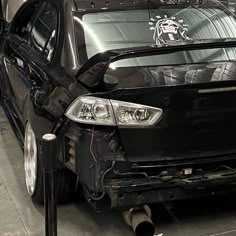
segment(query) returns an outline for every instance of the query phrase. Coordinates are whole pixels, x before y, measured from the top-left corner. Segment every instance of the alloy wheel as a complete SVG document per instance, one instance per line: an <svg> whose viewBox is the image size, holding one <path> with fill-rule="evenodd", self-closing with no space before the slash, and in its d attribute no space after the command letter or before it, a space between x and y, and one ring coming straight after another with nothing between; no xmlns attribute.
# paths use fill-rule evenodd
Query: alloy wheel
<svg viewBox="0 0 236 236"><path fill-rule="evenodd" d="M37 176L37 144L36 140L35 135L30 124L28 123L27 122L25 133L24 152L24 159L25 177L26 185L28 193L32 196L34 193L36 188Z"/></svg>

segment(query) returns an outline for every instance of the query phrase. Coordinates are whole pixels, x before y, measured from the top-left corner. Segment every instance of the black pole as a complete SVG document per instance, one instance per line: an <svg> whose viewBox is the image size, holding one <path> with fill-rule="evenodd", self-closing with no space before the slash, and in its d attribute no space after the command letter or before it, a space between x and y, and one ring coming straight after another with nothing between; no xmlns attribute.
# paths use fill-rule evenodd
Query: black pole
<svg viewBox="0 0 236 236"><path fill-rule="evenodd" d="M45 134L42 138L42 144L41 142L43 172L44 188L44 200L45 222L45 236L57 236L57 209L56 202L57 204L56 193L56 172L57 154L56 149L57 151L57 140L55 135L53 134Z"/></svg>

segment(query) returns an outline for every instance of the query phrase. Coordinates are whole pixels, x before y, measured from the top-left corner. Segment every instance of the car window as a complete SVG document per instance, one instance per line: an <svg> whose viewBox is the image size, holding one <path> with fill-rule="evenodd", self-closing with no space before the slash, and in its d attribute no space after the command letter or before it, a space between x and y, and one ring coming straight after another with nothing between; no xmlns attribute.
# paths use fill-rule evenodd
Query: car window
<svg viewBox="0 0 236 236"><path fill-rule="evenodd" d="M13 34L19 38L23 41L28 42L29 38L29 36L32 26L32 20L34 17L40 6L39 5L36 1L33 1L26 6L21 11L17 13L10 25L9 31L12 35Z"/></svg>
<svg viewBox="0 0 236 236"><path fill-rule="evenodd" d="M37 51L41 54L50 62L55 48L56 42L57 29L58 21L58 17L56 8L52 5L48 3L45 3L40 12L36 18L33 25L31 32L30 39L30 45Z"/></svg>

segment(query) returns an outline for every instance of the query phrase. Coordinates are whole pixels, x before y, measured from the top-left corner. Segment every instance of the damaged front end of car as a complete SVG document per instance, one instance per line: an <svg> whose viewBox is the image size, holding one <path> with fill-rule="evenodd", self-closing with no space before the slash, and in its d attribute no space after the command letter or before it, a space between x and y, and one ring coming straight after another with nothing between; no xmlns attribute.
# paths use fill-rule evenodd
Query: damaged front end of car
<svg viewBox="0 0 236 236"><path fill-rule="evenodd" d="M114 71L106 74L111 64L119 60L153 54L162 54L185 50L192 50L235 46L235 42L230 40L226 42L202 43L196 44L194 49L192 45L183 45L183 47L153 48L122 52L123 53L107 52L113 54L107 62L101 54L94 57L99 58L93 65L89 64L88 68L82 69L78 79L89 91L97 91L83 96L79 96L69 107L65 113L67 119L61 131L64 138L63 150L64 162L66 166L78 174L79 180L83 187L86 198L94 207L98 211L114 208L126 209L130 207L159 202L184 199L235 191L234 186L236 182L236 153L235 142L233 137L236 130L236 125L232 120L236 115L236 108L235 80L219 79L221 81L213 81L217 73L226 67L235 68L235 62L224 62L210 63L206 65L198 64L187 66L170 66L158 67L168 72L176 70L187 78L189 73L197 74L199 81L190 83L184 82L172 86L160 85L128 87L119 85L119 78ZM140 69L145 79L154 66L142 68L133 68L133 76ZM116 68L123 76L125 71L131 68Z"/></svg>
<svg viewBox="0 0 236 236"><path fill-rule="evenodd" d="M126 145L135 146L139 149L141 148L148 154L129 153L130 150L125 148L123 144L122 135L118 127L93 126L93 128L73 122L69 122L63 127L64 137L64 162L66 166L78 174L80 182L83 186L84 194L88 202L98 211L107 210L111 208L127 209L131 207L160 202L186 199L235 191L234 187L236 183L236 156L233 151L227 154L223 151L222 154L209 155L196 157L196 153L191 156L177 154L163 158L164 155L159 154L153 155L143 140L140 144L134 139L130 139ZM136 137L142 139L142 132L146 132L141 130L140 135ZM146 142L152 142L153 136ZM136 127L136 131L141 129Z"/></svg>

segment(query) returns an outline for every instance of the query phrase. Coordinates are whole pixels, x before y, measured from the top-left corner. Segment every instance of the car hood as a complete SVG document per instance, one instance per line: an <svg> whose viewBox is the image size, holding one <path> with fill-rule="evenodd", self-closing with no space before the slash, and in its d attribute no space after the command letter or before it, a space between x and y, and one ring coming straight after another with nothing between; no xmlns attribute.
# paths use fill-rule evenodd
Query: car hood
<svg viewBox="0 0 236 236"><path fill-rule="evenodd" d="M201 82L215 80L214 71L219 71L225 63L204 63L184 65L164 66L157 65L151 66L127 67L116 68L116 70L111 69L113 64L120 61L132 58L137 58L156 55L165 55L177 52L193 50L198 50L222 48L231 48L236 46L236 39L226 39L224 40L209 40L205 41L201 40L189 42L175 43L160 46L150 47L143 47L128 49L123 49L107 51L103 53L98 53L90 59L82 66L77 75L78 81L91 91L103 91L126 87L145 87L146 83L150 85L161 85L180 84L184 84L193 81L190 77L194 77L194 82ZM132 74L136 74L137 79L134 84L128 84L135 81L126 81L126 85L124 87L124 80L122 84L122 79L126 79ZM194 75L197 71L197 75L198 79ZM140 76L142 77L140 82Z"/></svg>

